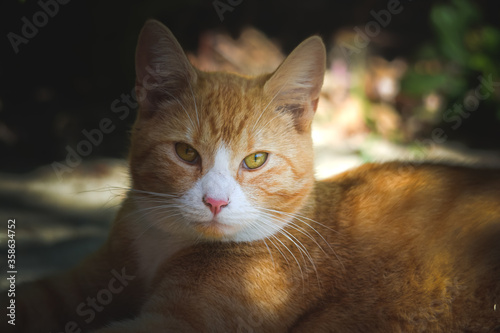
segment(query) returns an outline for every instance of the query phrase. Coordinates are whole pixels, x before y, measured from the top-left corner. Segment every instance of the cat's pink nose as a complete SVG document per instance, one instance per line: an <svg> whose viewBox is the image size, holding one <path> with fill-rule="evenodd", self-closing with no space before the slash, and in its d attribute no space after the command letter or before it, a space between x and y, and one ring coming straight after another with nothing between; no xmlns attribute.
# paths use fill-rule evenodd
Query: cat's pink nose
<svg viewBox="0 0 500 333"><path fill-rule="evenodd" d="M204 204L209 207L213 214L216 215L220 212L222 208L227 206L228 205L228 201L226 200L219 200L208 197L204 197L203 200Z"/></svg>

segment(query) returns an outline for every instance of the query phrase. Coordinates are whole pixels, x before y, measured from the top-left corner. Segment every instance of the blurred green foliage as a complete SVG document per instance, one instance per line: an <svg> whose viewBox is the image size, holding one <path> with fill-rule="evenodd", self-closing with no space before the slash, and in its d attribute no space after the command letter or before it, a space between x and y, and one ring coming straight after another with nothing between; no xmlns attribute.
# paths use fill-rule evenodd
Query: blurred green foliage
<svg viewBox="0 0 500 333"><path fill-rule="evenodd" d="M447 3L436 3L431 8L429 21L435 33L430 41L419 47L413 64L409 69L402 81L402 89L404 93L414 96L423 96L433 93L439 93L444 99L444 108L458 100L462 100L469 90L473 89L479 84L478 75L485 77L492 76L495 83L500 76L500 67L496 64L500 58L500 30L484 22L483 13L471 0L452 0ZM496 112L497 118L500 123L500 100L497 93L481 104L481 111L486 112Z"/></svg>

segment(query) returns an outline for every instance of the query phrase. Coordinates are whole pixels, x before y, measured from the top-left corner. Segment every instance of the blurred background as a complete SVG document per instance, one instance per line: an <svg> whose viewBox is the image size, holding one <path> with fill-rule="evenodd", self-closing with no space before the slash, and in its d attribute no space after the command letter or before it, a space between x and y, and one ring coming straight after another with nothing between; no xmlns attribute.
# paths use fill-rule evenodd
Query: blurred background
<svg viewBox="0 0 500 333"><path fill-rule="evenodd" d="M500 167L500 15L493 1L452 0L448 1L386 0L335 1L329 0L292 1L276 0L173 0L159 1L3 0L0 6L0 24L2 36L0 44L0 219L5 222L0 234L0 250L6 252L7 218L16 218L19 280L28 280L71 266L102 243L128 183L126 164L128 132L136 114L132 91L134 84L134 50L139 31L147 18L156 18L168 26L185 49L192 63L204 70L224 70L252 74L272 71L293 48L310 35L317 34L324 39L328 52L327 72L313 131L316 154L316 172L319 179L366 162L398 159L433 160ZM103 119L109 119L112 130L98 135Z"/></svg>

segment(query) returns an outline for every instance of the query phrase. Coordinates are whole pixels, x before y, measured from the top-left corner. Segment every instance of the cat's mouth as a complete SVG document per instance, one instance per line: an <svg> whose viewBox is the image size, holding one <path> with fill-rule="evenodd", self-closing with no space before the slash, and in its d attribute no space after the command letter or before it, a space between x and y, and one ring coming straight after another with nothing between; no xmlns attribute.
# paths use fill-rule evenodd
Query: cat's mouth
<svg viewBox="0 0 500 333"><path fill-rule="evenodd" d="M208 222L198 222L194 224L194 229L205 237L211 239L220 239L227 236L235 234L239 229L239 227L234 225L230 225L222 223L214 219Z"/></svg>

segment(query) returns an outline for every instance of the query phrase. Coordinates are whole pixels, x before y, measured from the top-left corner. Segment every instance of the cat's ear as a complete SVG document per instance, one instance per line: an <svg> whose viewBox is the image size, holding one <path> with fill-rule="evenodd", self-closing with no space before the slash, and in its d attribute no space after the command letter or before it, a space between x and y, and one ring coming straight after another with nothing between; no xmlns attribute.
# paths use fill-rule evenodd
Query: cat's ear
<svg viewBox="0 0 500 333"><path fill-rule="evenodd" d="M264 90L267 96L279 105L280 112L291 112L296 122L296 127L300 130L305 130L309 128L316 109L324 77L326 60L326 54L325 47L320 37L314 36L307 39L297 46L265 83Z"/></svg>
<svg viewBox="0 0 500 333"><path fill-rule="evenodd" d="M155 20L148 20L145 24L140 33L136 50L135 68L136 70L136 94L141 106L141 111L154 111L162 101L175 100L182 91L195 81L197 76L196 71L190 63L178 42L170 30L160 22Z"/></svg>

